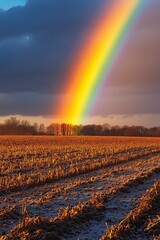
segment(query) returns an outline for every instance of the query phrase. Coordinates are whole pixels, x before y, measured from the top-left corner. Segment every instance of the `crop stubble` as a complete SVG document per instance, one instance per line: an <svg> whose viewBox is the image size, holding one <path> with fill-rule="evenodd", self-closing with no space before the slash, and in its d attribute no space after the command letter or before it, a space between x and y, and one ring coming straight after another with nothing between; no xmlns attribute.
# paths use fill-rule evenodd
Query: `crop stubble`
<svg viewBox="0 0 160 240"><path fill-rule="evenodd" d="M113 201L114 197L120 196L120 191L132 191L133 186L143 184L148 179L153 178L155 173L158 181L159 180L160 164L159 158L160 148L160 138L106 137L7 137L0 137L0 225L1 239L58 239L62 238L74 239L78 236L85 236L85 227L84 234L79 235L79 231L82 233L83 225L89 224L90 220L94 228L93 221L101 220L103 225L105 224L107 207ZM153 217L145 228L146 237L154 235L153 231L159 223L159 217ZM99 239L99 234L97 235L91 233L87 235L88 239ZM103 238L108 238L109 234L107 232ZM112 232L115 228L111 226ZM120 201L123 196L121 194ZM104 231L101 235L100 236L104 235Z"/></svg>

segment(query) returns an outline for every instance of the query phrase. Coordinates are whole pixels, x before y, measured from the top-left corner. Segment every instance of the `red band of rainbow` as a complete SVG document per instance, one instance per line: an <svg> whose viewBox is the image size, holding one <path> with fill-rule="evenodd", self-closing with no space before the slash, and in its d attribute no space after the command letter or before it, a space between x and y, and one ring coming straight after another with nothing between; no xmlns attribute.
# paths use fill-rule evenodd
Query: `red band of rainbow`
<svg viewBox="0 0 160 240"><path fill-rule="evenodd" d="M65 87L65 91L67 94L67 96L63 102L58 107L58 117L60 122L70 123L74 124L78 124L82 123L84 117L91 105L91 101L94 97L96 88L100 85L104 78L105 73L105 80L107 77L107 72L113 62L113 57L117 51L121 46L122 41L122 37L127 34L128 30L131 26L131 20L135 19L138 11L144 2L143 0L112 0L110 4L106 3L107 7L104 7L98 19L93 26L93 27L89 32L87 39L85 39L85 42L78 52L77 56L72 66L72 69L67 79Z"/></svg>

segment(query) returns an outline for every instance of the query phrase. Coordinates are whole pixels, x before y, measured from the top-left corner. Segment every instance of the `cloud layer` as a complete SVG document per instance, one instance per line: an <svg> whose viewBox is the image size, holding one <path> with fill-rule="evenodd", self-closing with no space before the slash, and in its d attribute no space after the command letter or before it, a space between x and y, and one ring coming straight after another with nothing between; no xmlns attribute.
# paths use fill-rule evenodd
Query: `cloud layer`
<svg viewBox="0 0 160 240"><path fill-rule="evenodd" d="M12 8L7 11L0 9L0 114L2 116L12 114L33 115L31 116L48 115L54 112L54 108L61 97L63 97L62 87L65 83L68 70L72 67L74 56L79 46L95 18L105 3L106 5L106 0L28 0L25 6ZM103 86L103 90L97 99L92 114L104 116L108 114L160 114L160 109L158 105L160 101L160 30L159 26L160 18L160 4L158 0L154 0L147 3L128 37L111 70L108 78Z"/></svg>

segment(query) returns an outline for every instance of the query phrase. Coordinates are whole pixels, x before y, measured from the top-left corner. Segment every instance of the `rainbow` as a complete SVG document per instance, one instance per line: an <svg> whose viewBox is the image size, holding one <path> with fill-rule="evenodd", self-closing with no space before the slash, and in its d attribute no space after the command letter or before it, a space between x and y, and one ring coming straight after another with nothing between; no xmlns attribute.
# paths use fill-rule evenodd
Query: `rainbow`
<svg viewBox="0 0 160 240"><path fill-rule="evenodd" d="M92 103L95 96L96 91L102 83L107 77L107 74L114 61L116 54L120 49L122 45L123 40L131 26L138 13L142 6L143 0L112 0L108 5L108 0L106 5L101 12L95 23L93 24L93 28L89 31L88 35L85 40L78 52L73 62L72 67L63 90L67 93L65 97L58 107L58 118L60 122L70 123L75 124L81 124L84 117L90 108Z"/></svg>

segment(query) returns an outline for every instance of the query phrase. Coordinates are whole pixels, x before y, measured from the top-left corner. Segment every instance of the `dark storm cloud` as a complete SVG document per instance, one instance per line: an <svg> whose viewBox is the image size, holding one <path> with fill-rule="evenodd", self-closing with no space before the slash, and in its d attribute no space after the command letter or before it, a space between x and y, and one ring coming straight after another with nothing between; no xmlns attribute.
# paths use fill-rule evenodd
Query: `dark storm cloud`
<svg viewBox="0 0 160 240"><path fill-rule="evenodd" d="M25 6L12 8L7 11L0 10L0 115L18 114L27 115L46 115L52 112L60 97L63 97L62 86L66 81L68 70L72 67L73 57L88 30L90 25L97 15L100 9L107 0L29 0ZM122 50L118 56L103 87L103 91L94 108L94 114L104 116L108 114L131 114L160 113L159 103L160 99L159 95L160 89L160 0L151 1L146 1L146 5L139 18L126 40Z"/></svg>
<svg viewBox="0 0 160 240"><path fill-rule="evenodd" d="M48 92L53 93L58 91L58 87L62 85L67 74L67 70L70 66L70 60L74 53L74 51L88 27L98 9L101 5L98 0L83 0L79 1L71 0L29 0L24 7L16 7L12 8L7 11L0 11L0 82L1 80L0 92L25 92L29 91L36 92Z"/></svg>
<svg viewBox="0 0 160 240"><path fill-rule="evenodd" d="M95 12L97 11L97 7L101 5L98 0L83 0L79 1L69 0L29 0L24 7L16 7L12 8L7 11L1 11L0 18L1 25L0 28L0 37L3 38L12 36L16 37L22 35L30 33L31 34L41 33L48 32L54 35L58 33L63 34L61 33L67 32L67 36L70 31L73 32L77 27L78 32L80 28L84 28L84 24L86 24L89 19L93 17Z"/></svg>
<svg viewBox="0 0 160 240"><path fill-rule="evenodd" d="M14 115L19 115L19 114L27 116L33 116L48 115L53 113L54 105L55 105L57 100L58 100L58 96L54 95L49 95L40 93L11 93L9 94L0 94L0 112L1 116Z"/></svg>

